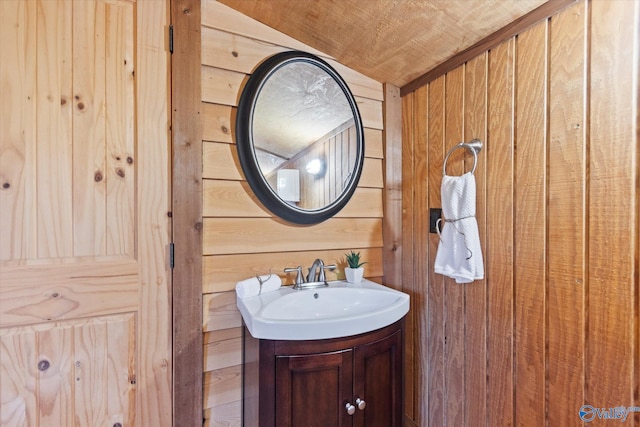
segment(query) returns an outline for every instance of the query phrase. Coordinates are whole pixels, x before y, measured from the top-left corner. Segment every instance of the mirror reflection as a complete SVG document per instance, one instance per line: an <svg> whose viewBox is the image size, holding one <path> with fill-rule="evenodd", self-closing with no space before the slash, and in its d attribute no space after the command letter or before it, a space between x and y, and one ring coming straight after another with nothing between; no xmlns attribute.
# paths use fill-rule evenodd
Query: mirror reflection
<svg viewBox="0 0 640 427"><path fill-rule="evenodd" d="M255 156L261 172L272 189L283 201L304 210L314 210L325 207L338 199L348 185L356 165L358 137L354 116L351 106L345 94L334 78L323 69L310 62L292 62L275 70L264 83L255 102L252 130Z"/></svg>
<svg viewBox="0 0 640 427"><path fill-rule="evenodd" d="M354 98L345 82L331 66L316 56L305 52L291 51L280 53L268 58L256 68L247 81L239 101L236 122L236 144L239 160L245 177L257 197L267 209L281 218L297 224L316 224L333 216L346 205L356 189L362 170L364 159L364 134L359 112Z"/></svg>

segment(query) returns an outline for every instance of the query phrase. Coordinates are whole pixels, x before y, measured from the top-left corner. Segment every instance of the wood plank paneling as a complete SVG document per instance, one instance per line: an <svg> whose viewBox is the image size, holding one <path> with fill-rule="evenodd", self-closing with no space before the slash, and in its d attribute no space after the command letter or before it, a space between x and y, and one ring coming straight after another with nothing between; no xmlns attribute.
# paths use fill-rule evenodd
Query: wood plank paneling
<svg viewBox="0 0 640 427"><path fill-rule="evenodd" d="M516 47L516 74L515 79L516 101L515 139L514 202L516 206L514 230L515 282L514 303L515 345L517 349L515 356L515 424L531 423L535 425L544 425L545 413L545 376L540 374L545 371L546 311L546 223L547 185L546 179L547 159L547 25L546 21L518 36Z"/></svg>
<svg viewBox="0 0 640 427"><path fill-rule="evenodd" d="M216 331L208 332L204 334L204 370L205 372L236 365L242 356L242 328L232 328Z"/></svg>
<svg viewBox="0 0 640 427"><path fill-rule="evenodd" d="M236 150L235 144L215 143L204 142L203 145L203 169L202 178L228 180L243 180L244 178ZM382 188L383 186L382 159L376 158L365 157L362 173L358 185L359 187Z"/></svg>
<svg viewBox="0 0 640 427"><path fill-rule="evenodd" d="M236 307L234 287L237 281L271 270L282 277L285 284L291 284L292 278L281 273L284 267L302 265L305 269L316 257L339 264L337 272L328 272L328 278L343 278L343 257L345 252L352 249L360 251L367 262L364 273L368 278L380 280L383 275L383 256L382 219L384 215L383 194L384 189L383 96L382 85L291 39L215 1L203 1L202 5L201 92L203 159L202 179L203 225L203 324L209 340L205 345L207 366L213 368L205 376L204 397L205 425L239 425L241 421L239 377L241 358L237 350L227 351L233 340L210 335L214 331L233 330L241 325L241 317ZM299 49L319 54L342 75L355 96L365 129L365 160L358 187L351 200L335 217L317 225L304 227L290 224L274 217L257 199L245 180L236 151L235 136L236 106L244 83L259 63L275 53L291 49Z"/></svg>
<svg viewBox="0 0 640 427"><path fill-rule="evenodd" d="M476 172L478 221L485 262L485 280L462 286L463 292L433 272L430 252L426 307L418 307L413 316L428 325L427 347L414 346L414 359L427 360L423 379L414 371L415 399L429 406L423 413L416 404L410 425L432 426L449 425L582 425L579 412L583 404L601 410L637 405L638 369L640 358L638 256L640 238L636 229L638 222L639 143L638 42L622 35L639 32L640 2L581 1L474 58L428 84L428 113L426 117L419 100L424 96L418 89L403 97L403 137L403 175L411 177L410 188L403 188L403 210L413 216L410 231L417 231L416 224L428 221L427 209L419 208L424 186L419 177L423 167L429 170L428 207L439 206L439 187L443 153L461 131L465 141L477 136L485 141ZM419 233L403 237L403 244L411 244L411 253L403 256L405 264L422 258ZM470 167L471 157L466 154L449 158L448 174ZM404 276L407 288L418 289L422 279L415 270ZM426 166L421 165L421 135L424 125L428 129ZM640 415L633 414L625 422L638 425ZM422 339L418 326L412 332L416 342ZM435 251L437 237L431 239L429 249ZM419 385L427 383L428 393Z"/></svg>
<svg viewBox="0 0 640 427"><path fill-rule="evenodd" d="M230 404L241 401L242 397L242 377L241 372L242 368L241 364L229 367L219 369L212 371L206 372L204 376L204 395L205 393L204 409L212 408Z"/></svg>
<svg viewBox="0 0 640 427"><path fill-rule="evenodd" d="M427 298L426 319L428 342L426 355L428 367L428 408L423 408L421 420L431 426L446 425L445 417L446 409L445 368L444 364L445 356L445 282L442 276L436 275L432 267L434 263L439 240L437 235L430 234L428 243L429 273L427 280ZM444 138L445 77L442 76L429 85L428 100L428 116L427 153L429 164L427 168L428 174L428 206L433 207L441 207L440 185L442 166L445 153ZM415 211L415 222L419 217L421 212ZM421 318L423 314L419 313L417 318Z"/></svg>
<svg viewBox="0 0 640 427"><path fill-rule="evenodd" d="M112 425L116 424L131 425L135 420L137 372L135 368L136 324L133 312L111 316L90 318L82 321L71 321L0 329L0 372L3 386L0 391L3 407L0 417L1 425ZM101 384L109 384L109 389L105 388Z"/></svg>
<svg viewBox="0 0 640 427"><path fill-rule="evenodd" d="M236 305L236 297L235 292L219 292L221 293L205 294L203 297L203 330L207 332L225 329L241 327L242 323L241 315ZM237 364L241 363L240 359Z"/></svg>
<svg viewBox="0 0 640 427"><path fill-rule="evenodd" d="M486 160L487 176L487 187L486 201L487 211L486 224L487 232L486 237L485 274L487 288L487 425L513 425L513 302L514 284L513 273L514 259L513 254L514 212L515 208L513 199L514 185L513 179L514 169L513 123L514 69L514 40L509 40L488 52L488 84Z"/></svg>
<svg viewBox="0 0 640 427"><path fill-rule="evenodd" d="M284 274L283 268L301 266L310 266L317 257L324 260L326 264L336 264L338 268L333 271L326 271L327 280L344 280L345 254L346 250L330 250L318 251L299 252L301 251L252 254L243 254L208 256L203 257L203 293L233 291L237 282L248 277L266 274L270 271L274 274L280 275L285 285L294 285L295 274ZM369 278L383 276L383 255L382 248L349 248L361 253L362 259L367 262L365 269L365 277Z"/></svg>
<svg viewBox="0 0 640 427"><path fill-rule="evenodd" d="M580 408L584 403L584 353L574 351L584 347L586 288L585 266L586 220L586 147L585 74L586 30L588 14L586 3L581 2L557 15L550 22L549 82L549 109L552 113L549 117L549 186L548 216L554 220L549 227L548 264L549 288L548 303L548 417L561 425L569 425L576 422L575 414L565 408Z"/></svg>
<svg viewBox="0 0 640 427"><path fill-rule="evenodd" d="M125 3L107 6L106 27L105 72L106 82L105 103L107 107L105 113L105 137L106 215L107 219L105 242L107 255L125 254L131 257L135 256L134 228L135 224L135 165L138 160L135 145L135 103L134 36L134 5Z"/></svg>
<svg viewBox="0 0 640 427"><path fill-rule="evenodd" d="M203 427L212 427L216 426L233 427L242 427L242 421L238 416L242 411L242 401L238 400L227 404L216 406L212 408L205 409L204 414L204 420Z"/></svg>
<svg viewBox="0 0 640 427"><path fill-rule="evenodd" d="M586 378L585 403L598 407L616 407L618 402L632 402L634 398L633 363L634 347L640 345L638 335L633 335L632 313L634 296L639 292L638 273L634 273L634 260L639 256L635 252L637 244L629 233L636 223L635 201L638 196L638 119L637 111L638 105L638 41L633 45L620 29L638 28L638 2L616 2L616 7L605 1L596 0L591 2L590 69L589 89L590 103L588 168L589 172L588 229L588 299L585 362Z"/></svg>
<svg viewBox="0 0 640 427"><path fill-rule="evenodd" d="M11 24L0 26L0 34L6 45L0 51L0 80L14 83L3 87L3 101L0 105L3 127L0 133L0 204L4 212L0 217L0 224L3 234L0 244L0 261L11 260L32 259L37 257L37 214L29 207L37 204L37 167L36 144L37 138L36 117L36 90L37 38L35 34L38 27L36 9L23 2L2 1L0 5L0 16Z"/></svg>
<svg viewBox="0 0 640 427"><path fill-rule="evenodd" d="M463 404L465 424L469 425L474 420L486 420L486 366L487 362L486 343L486 280L478 280L471 286L464 287L464 310L465 314L464 341L466 348L464 362L465 387ZM485 145L478 155L475 174L477 196L476 211L482 253L486 254L487 247L486 240L486 184L487 162L486 137L487 77L488 55L484 53L469 61L464 68L464 134L462 140L469 141L478 137ZM472 170L473 156L465 149L465 170Z"/></svg>
<svg viewBox="0 0 640 427"><path fill-rule="evenodd" d="M232 107L219 104L215 104L203 102L201 104L202 126L202 138L206 141L218 142L233 143L232 130L231 123L235 116L236 110Z"/></svg>
<svg viewBox="0 0 640 427"><path fill-rule="evenodd" d="M137 263L130 261L114 261L97 264L90 262L74 265L72 269L66 264L3 267L0 289L2 300L0 307L0 327L41 322L93 315L100 315L137 309L139 294L138 284L139 280ZM47 285L42 285L43 277L47 278ZM119 273L114 279L114 270Z"/></svg>
<svg viewBox="0 0 640 427"><path fill-rule="evenodd" d="M465 354L464 341L465 337L464 322L464 286L457 285L453 279L445 278L445 291L443 303L445 316L444 321L444 353L445 419L445 425L456 426L465 424L464 398L465 386L464 364ZM459 67L446 75L445 85L444 126L445 124L444 142L446 151L463 139L464 77L464 67ZM461 175L465 172L464 167L464 150L457 150L448 158L447 169L447 175Z"/></svg>
<svg viewBox="0 0 640 427"><path fill-rule="evenodd" d="M74 255L79 256L103 255L106 251L105 231L106 221L106 214L105 113L105 38L105 2L82 2L75 4L73 13L76 26L73 32L73 65L84 72L73 73L73 99L69 101L73 104L73 125L72 136L75 141L83 140L82 144L73 144L73 158L88 160L74 165L73 169Z"/></svg>
<svg viewBox="0 0 640 427"><path fill-rule="evenodd" d="M38 125L36 128L38 143L37 170L37 204L43 214L38 214L38 257L43 258L73 257L73 241L65 237L73 235L73 193L72 176L73 172L72 145L67 142L71 139L73 105L72 98L73 84L72 61L67 60L72 54L72 2L44 2L38 13L37 45L42 48L37 49L37 88L36 99L47 100L36 104ZM49 144L41 143L50 140Z"/></svg>

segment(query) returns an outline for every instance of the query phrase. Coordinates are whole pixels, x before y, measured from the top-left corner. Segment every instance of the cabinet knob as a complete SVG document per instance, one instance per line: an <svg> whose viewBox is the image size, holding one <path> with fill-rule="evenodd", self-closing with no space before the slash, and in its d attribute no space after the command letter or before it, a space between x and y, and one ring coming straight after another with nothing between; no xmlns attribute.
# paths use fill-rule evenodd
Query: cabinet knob
<svg viewBox="0 0 640 427"><path fill-rule="evenodd" d="M352 415L355 413L356 409L356 407L350 403L346 403L345 407L347 411L348 415Z"/></svg>
<svg viewBox="0 0 640 427"><path fill-rule="evenodd" d="M359 410L364 410L366 407L366 402L363 400L359 398L356 398L355 402Z"/></svg>

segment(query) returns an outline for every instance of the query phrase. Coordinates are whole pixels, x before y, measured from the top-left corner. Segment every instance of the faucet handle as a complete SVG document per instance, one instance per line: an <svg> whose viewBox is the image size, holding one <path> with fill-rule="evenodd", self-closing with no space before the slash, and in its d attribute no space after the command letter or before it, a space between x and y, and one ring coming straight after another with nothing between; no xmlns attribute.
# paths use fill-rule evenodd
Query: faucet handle
<svg viewBox="0 0 640 427"><path fill-rule="evenodd" d="M332 264L328 265L323 265L319 273L319 281L324 282L326 282L325 270L329 270L332 271L336 269L336 264Z"/></svg>
<svg viewBox="0 0 640 427"><path fill-rule="evenodd" d="M304 283L304 280L302 272L302 267L298 266L294 268L285 268L284 271L286 273L294 272L298 273L296 274L295 285L298 286Z"/></svg>

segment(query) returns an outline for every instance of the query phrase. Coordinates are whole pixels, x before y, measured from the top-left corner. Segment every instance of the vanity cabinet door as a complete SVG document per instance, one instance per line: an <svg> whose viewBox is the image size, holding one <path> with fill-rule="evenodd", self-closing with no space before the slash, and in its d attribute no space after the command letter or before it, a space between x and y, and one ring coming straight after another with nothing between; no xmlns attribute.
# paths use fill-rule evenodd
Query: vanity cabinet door
<svg viewBox="0 0 640 427"><path fill-rule="evenodd" d="M344 427L351 426L353 417L348 414L345 405L352 400L353 374L353 352L348 350L309 355L291 356L276 356L276 362L275 425L279 427L324 427L329 426Z"/></svg>
<svg viewBox="0 0 640 427"><path fill-rule="evenodd" d="M354 427L400 427L402 423L402 337L400 330L391 335L376 342L354 347L354 377L353 400L360 399L366 403L364 409L358 409L353 417Z"/></svg>

